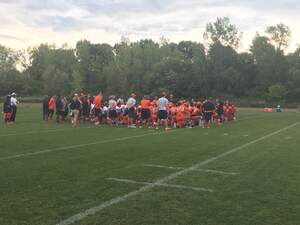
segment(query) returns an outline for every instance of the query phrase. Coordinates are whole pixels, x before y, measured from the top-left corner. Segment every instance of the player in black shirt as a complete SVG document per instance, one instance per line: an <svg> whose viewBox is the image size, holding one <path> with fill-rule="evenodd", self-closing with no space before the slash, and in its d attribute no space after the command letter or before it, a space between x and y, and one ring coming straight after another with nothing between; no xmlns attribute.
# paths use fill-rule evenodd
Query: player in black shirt
<svg viewBox="0 0 300 225"><path fill-rule="evenodd" d="M216 102L216 110L218 117L218 124L221 125L223 124L224 120L224 104L221 100L217 99Z"/></svg>
<svg viewBox="0 0 300 225"><path fill-rule="evenodd" d="M213 113L215 110L215 104L213 103L211 98L208 98L204 103L202 107L203 108L204 118L203 128L210 128L211 124L212 117Z"/></svg>

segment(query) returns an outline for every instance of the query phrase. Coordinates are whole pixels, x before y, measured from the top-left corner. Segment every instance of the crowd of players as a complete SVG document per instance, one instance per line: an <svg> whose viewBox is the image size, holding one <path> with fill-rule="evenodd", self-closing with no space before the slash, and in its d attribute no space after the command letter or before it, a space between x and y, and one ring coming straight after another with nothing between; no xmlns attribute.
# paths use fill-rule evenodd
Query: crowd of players
<svg viewBox="0 0 300 225"><path fill-rule="evenodd" d="M237 108L228 101L223 102L219 99L214 101L210 98L203 100L188 100L183 98L175 99L173 95L168 96L164 91L160 97L154 97L151 99L146 95L138 102L135 93L132 93L126 101L121 98L116 98L116 96L109 96L106 100L100 92L95 96L75 93L71 99L61 96L45 96L43 103L43 119L49 122L55 121L60 122L66 121L70 114L73 127L77 127L80 122L89 122L93 123L97 126L103 124L107 124L113 126L125 125L131 128L142 127L154 128L159 129L160 126L164 126L166 130L173 128L193 127L198 126L205 128L210 128L211 124L214 122L220 125L227 121L231 121L235 120L235 113Z"/></svg>

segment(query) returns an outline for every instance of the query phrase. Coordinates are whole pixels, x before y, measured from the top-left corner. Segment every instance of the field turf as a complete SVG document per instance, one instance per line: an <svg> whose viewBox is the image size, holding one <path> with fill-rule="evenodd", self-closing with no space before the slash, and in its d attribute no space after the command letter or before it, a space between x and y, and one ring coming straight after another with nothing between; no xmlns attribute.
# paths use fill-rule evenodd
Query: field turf
<svg viewBox="0 0 300 225"><path fill-rule="evenodd" d="M278 113L263 113L255 109L243 109L239 111L237 121L219 127L215 125L210 129L176 129L169 132L144 129L112 128L105 126L97 128L90 124L81 124L79 128L73 130L70 124L47 124L41 120L41 105L20 105L17 117L17 124L8 128L2 124L0 128L0 225L160 225L300 225L300 113L293 111Z"/></svg>

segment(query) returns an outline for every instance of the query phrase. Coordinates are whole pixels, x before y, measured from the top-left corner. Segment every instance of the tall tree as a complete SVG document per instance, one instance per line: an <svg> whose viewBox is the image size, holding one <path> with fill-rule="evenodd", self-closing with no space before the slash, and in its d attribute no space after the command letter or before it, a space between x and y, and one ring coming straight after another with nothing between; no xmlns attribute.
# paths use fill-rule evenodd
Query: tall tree
<svg viewBox="0 0 300 225"><path fill-rule="evenodd" d="M17 70L17 66L19 62L19 53L1 45L0 46L0 95L3 95L11 93L13 91L17 91L21 94L24 90L25 80L23 75Z"/></svg>
<svg viewBox="0 0 300 225"><path fill-rule="evenodd" d="M214 43L219 42L223 45L225 46L229 46L235 49L239 47L242 36L242 33L239 32L236 26L230 23L230 19L228 17L224 17L222 18L217 18L217 21L213 23L208 23L206 26L206 30L204 34L204 39L209 41L210 43Z"/></svg>
<svg viewBox="0 0 300 225"><path fill-rule="evenodd" d="M62 90L58 91L61 93L67 93L71 92L72 86L73 81L74 81L73 77L74 69L76 64L76 60L73 49L59 48L47 44L43 44L29 51L30 57L30 64L27 69L24 73L28 74L30 82L30 92L34 94L46 94L50 91L48 83L49 84L50 80L57 80L54 83L58 84L59 80L59 74L62 74L61 81L65 86L58 85ZM62 82L66 79L65 76L67 76L68 82Z"/></svg>
<svg viewBox="0 0 300 225"><path fill-rule="evenodd" d="M267 27L266 32L270 37L271 40L276 44L277 50L281 51L282 50L286 49L289 45L291 40L291 31L287 25L281 23L274 26L271 26Z"/></svg>
<svg viewBox="0 0 300 225"><path fill-rule="evenodd" d="M82 84L82 88L86 91L92 92L96 92L100 90L105 91L106 89L106 77L104 73L105 67L109 65L113 61L114 57L113 49L110 45L106 44L93 44L88 41L85 40L77 42L76 49L75 51L78 64L78 70L81 77Z"/></svg>

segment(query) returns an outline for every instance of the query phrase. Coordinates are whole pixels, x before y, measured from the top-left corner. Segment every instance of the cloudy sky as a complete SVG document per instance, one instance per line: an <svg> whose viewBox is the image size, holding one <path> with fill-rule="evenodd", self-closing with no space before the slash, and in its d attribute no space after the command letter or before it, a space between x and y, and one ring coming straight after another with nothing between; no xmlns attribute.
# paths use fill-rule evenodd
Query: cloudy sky
<svg viewBox="0 0 300 225"><path fill-rule="evenodd" d="M228 16L243 34L243 49L247 50L256 31L263 33L266 26L284 23L289 26L293 33L290 50L294 50L300 41L300 0L274 0L270 1L258 0L0 0L0 44L17 49L24 49L30 46L35 46L41 43L54 43L60 46L66 42L73 46L79 39L87 39L93 42L105 42L111 44L119 42L122 35L128 37L132 41L144 38L151 38L157 41L163 36L174 42L189 40L201 42L205 26L209 22L215 21L217 17Z"/></svg>

